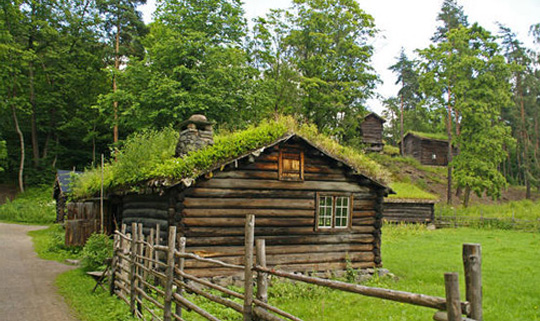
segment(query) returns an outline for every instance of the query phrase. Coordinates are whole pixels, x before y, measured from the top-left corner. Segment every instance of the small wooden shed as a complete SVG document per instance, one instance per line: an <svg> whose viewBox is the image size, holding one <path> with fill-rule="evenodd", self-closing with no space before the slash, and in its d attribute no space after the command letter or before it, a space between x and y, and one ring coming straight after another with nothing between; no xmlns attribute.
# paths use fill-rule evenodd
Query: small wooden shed
<svg viewBox="0 0 540 321"><path fill-rule="evenodd" d="M376 180L360 172L346 161L327 151L319 145L298 134L289 133L275 140L240 152L235 156L217 161L211 168L202 170L195 168L196 177L172 178L157 178L138 186L139 192L117 192L120 202L118 218L129 227L133 223L142 223L144 234L159 225L163 238L169 226L176 226L179 234L187 237L187 249L205 257L215 258L230 263L241 264L243 259L244 227L246 214L255 214L255 237L267 239L267 265L290 271L344 271L347 267L360 268L381 267L381 234L383 198L393 191ZM181 132L176 155L184 155L185 143L205 139L199 146L212 145L209 123L205 119L186 123ZM206 277L232 275L238 271L220 268L192 260L186 260L186 269L192 274ZM134 191L129 186L125 191Z"/></svg>
<svg viewBox="0 0 540 321"><path fill-rule="evenodd" d="M57 170L57 171L53 188L53 198L56 202L56 223L63 222L65 217L66 211L65 213L67 198L71 190L70 184L72 175L79 175L80 172L65 170Z"/></svg>
<svg viewBox="0 0 540 321"><path fill-rule="evenodd" d="M367 151L376 152L381 152L384 146L383 137L383 125L386 121L381 117L377 114L372 112L366 116L361 124L362 137L362 141L365 145Z"/></svg>
<svg viewBox="0 0 540 321"><path fill-rule="evenodd" d="M434 206L437 200L425 199L420 199L386 198L384 202L384 208L383 213L384 217L384 221L392 223L407 223L428 224L434 222Z"/></svg>
<svg viewBox="0 0 540 321"><path fill-rule="evenodd" d="M400 148L404 148L404 155L411 156L420 161L420 163L425 165L444 166L448 166L448 141L443 139L435 138L431 137L430 135L416 132L408 132L403 139L404 144L399 144ZM457 151L454 147L453 155L457 155Z"/></svg>

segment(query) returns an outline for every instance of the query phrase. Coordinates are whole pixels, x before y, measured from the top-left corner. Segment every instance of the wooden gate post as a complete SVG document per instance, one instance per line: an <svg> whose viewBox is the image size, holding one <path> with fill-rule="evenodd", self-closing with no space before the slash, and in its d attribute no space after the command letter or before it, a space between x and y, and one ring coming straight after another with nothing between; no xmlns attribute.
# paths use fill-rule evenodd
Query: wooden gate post
<svg viewBox="0 0 540 321"><path fill-rule="evenodd" d="M253 314L253 275L252 271L253 265L253 255L254 235L255 219L255 215L251 214L246 215L245 228L245 253L244 262L245 268L244 273L244 285L245 288L244 293L244 306L243 315L244 321L251 321Z"/></svg>
<svg viewBox="0 0 540 321"><path fill-rule="evenodd" d="M444 273L445 282L446 302L446 306L448 321L462 321L461 308L460 296L459 289L459 281L458 274L454 272L454 273Z"/></svg>
<svg viewBox="0 0 540 321"><path fill-rule="evenodd" d="M113 255L111 263L110 273L111 273L110 279L109 290L111 296L114 295L115 291L116 272L117 268L116 268L118 260L118 253L119 249L120 237L119 235L115 233L114 235L113 244Z"/></svg>
<svg viewBox="0 0 540 321"><path fill-rule="evenodd" d="M478 321L483 321L482 298L482 284L481 265L482 261L481 254L481 244L463 244L463 253L462 251L465 276L466 294L466 300L471 304L471 310L468 317Z"/></svg>
<svg viewBox="0 0 540 321"><path fill-rule="evenodd" d="M267 274L263 272L257 272L257 296L256 294L257 299L265 303L269 302L268 301L268 281ZM266 262L266 258L265 239L256 239L256 251L257 265L261 266L265 268L267 267Z"/></svg>
<svg viewBox="0 0 540 321"><path fill-rule="evenodd" d="M178 249L181 254L185 254L186 242L186 238L182 236L179 233L178 238ZM185 258L180 256L177 263L179 271L183 272L184 270ZM176 302L176 307L175 311L177 316L181 317L182 316L182 312L181 305L177 303ZM177 286L177 290L176 293L181 296L185 295L184 294L184 290L183 286ZM184 282L184 278L181 274L179 277L180 282Z"/></svg>
<svg viewBox="0 0 540 321"><path fill-rule="evenodd" d="M170 226L169 229L167 253L167 262L166 275L164 303L164 321L172 321L172 307L174 272L174 268L175 262L174 257L176 238L176 226Z"/></svg>
<svg viewBox="0 0 540 321"><path fill-rule="evenodd" d="M137 223L132 223L131 236L131 246L130 261L131 267L130 272L131 270L130 279L130 310L132 315L136 315L136 268L135 261L136 263L137 242L137 238L138 234L137 229Z"/></svg>

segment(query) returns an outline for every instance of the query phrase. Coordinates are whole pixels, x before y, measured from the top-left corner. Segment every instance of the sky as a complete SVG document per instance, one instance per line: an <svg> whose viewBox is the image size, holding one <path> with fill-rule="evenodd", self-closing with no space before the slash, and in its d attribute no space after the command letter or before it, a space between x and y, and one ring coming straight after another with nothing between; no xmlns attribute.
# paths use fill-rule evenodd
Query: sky
<svg viewBox="0 0 540 321"><path fill-rule="evenodd" d="M397 95L399 88L395 83L397 76L387 69L394 63L402 47L408 56L412 57L415 49L426 48L430 43L430 39L434 33L437 25L436 17L440 10L443 0L357 0L361 8L374 17L376 26L380 31L371 44L375 48L371 64L381 79L381 84L376 88L376 92L381 98L372 99L367 102L368 109L380 113L383 109L382 100ZM470 23L476 22L493 33L498 33L497 21L512 29L526 46L540 50L534 43L528 33L530 26L540 22L540 0L458 0L458 4L462 5ZM244 0L244 7L248 21L256 17L264 15L272 8L288 8L291 4L291 0ZM147 5L139 7L144 15L145 22L150 22L155 8L155 0L148 0Z"/></svg>

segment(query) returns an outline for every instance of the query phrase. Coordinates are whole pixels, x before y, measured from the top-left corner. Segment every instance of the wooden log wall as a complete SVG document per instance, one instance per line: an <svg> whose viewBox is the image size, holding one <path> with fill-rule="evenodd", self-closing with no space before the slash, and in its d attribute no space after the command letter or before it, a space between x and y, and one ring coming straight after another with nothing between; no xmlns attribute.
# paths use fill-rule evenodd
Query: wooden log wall
<svg viewBox="0 0 540 321"><path fill-rule="evenodd" d="M381 120L374 117L367 117L362 123L361 125L363 140L369 143L382 143L382 138L383 126Z"/></svg>
<svg viewBox="0 0 540 321"><path fill-rule="evenodd" d="M229 263L242 264L245 214L256 214L255 237L266 239L268 266L291 271L312 271L345 270L348 260L353 268L367 268L380 266L380 229L382 214L382 191L372 186L359 186L355 178L347 175L344 166L322 155L312 147L288 144L287 148L302 148L305 152L305 182L278 181L278 164L279 150L277 146L266 150L260 157L240 161L235 165L229 166L222 171L214 171L213 177L199 182L194 186L180 193L176 209L181 213L180 233L187 237L187 251L194 252L204 257L212 257ZM347 229L327 231L315 231L315 204L317 191L330 195L337 193L352 195L354 200L351 226ZM233 272L191 260L186 260L186 269L198 276L224 275Z"/></svg>
<svg viewBox="0 0 540 321"><path fill-rule="evenodd" d="M122 224L126 224L128 227L128 233L131 233L131 227L132 223L143 224L143 232L145 235L149 235L151 229L155 229L158 224L160 227L160 234L161 238L166 240L168 228L174 224L171 217L169 194L160 195L154 194L133 194L131 195L125 195L122 199Z"/></svg>
<svg viewBox="0 0 540 321"><path fill-rule="evenodd" d="M421 157L420 162L425 165L444 166L448 165L448 143L440 140L436 140L422 139L421 142ZM433 159L433 155L435 155L435 159Z"/></svg>
<svg viewBox="0 0 540 321"><path fill-rule="evenodd" d="M407 223L423 223L425 224L434 222L434 202L428 202L423 203L419 202L410 202L388 201L384 203L383 216L385 221L393 223L398 223L402 222Z"/></svg>

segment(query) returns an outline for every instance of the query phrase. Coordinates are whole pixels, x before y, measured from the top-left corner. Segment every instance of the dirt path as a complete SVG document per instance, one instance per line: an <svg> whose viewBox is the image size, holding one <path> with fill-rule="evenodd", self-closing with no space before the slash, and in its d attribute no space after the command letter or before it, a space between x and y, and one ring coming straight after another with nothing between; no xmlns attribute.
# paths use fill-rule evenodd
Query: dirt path
<svg viewBox="0 0 540 321"><path fill-rule="evenodd" d="M72 317L67 306L54 285L54 280L57 275L72 268L54 261L48 261L38 258L33 249L31 238L27 235L28 231L40 229L44 227L0 223L0 320L9 321L45 320L50 321L72 321L77 319Z"/></svg>

